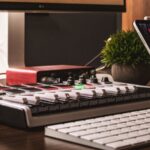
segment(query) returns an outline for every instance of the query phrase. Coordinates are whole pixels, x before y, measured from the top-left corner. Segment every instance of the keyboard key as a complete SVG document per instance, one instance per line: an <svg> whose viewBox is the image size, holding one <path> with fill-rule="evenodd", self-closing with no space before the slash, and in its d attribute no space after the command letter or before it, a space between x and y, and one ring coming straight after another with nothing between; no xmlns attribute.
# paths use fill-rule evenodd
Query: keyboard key
<svg viewBox="0 0 150 150"><path fill-rule="evenodd" d="M106 144L106 146L116 149L120 149L118 148L122 149L120 148L126 148L131 145L131 143L127 141L119 141L115 142Z"/></svg>
<svg viewBox="0 0 150 150"><path fill-rule="evenodd" d="M53 134L51 136L51 133L55 132L58 134L54 134L55 139L56 135L60 135L63 139L68 141L75 142L80 143L81 140L81 144L87 145L92 147L97 148L108 150L108 149L115 150L132 148L132 147L145 144L150 143L150 124L149 122L150 118L146 114L150 113L150 109L146 109L144 110L136 111L107 116L88 119L72 122L56 125L50 126L46 128L47 130L47 128L51 129L48 133L49 136L53 137ZM60 136L57 136L58 140ZM52 130L53 132L50 131Z"/></svg>
<svg viewBox="0 0 150 150"><path fill-rule="evenodd" d="M93 140L106 137L109 137L110 133L111 132L101 132L103 133L90 134L91 135L81 136L82 139L90 140Z"/></svg>
<svg viewBox="0 0 150 150"><path fill-rule="evenodd" d="M118 136L112 136L103 138L99 139L93 141L100 144L103 144L115 142L121 139L119 139L119 136ZM98 137L98 136L97 135L97 137Z"/></svg>

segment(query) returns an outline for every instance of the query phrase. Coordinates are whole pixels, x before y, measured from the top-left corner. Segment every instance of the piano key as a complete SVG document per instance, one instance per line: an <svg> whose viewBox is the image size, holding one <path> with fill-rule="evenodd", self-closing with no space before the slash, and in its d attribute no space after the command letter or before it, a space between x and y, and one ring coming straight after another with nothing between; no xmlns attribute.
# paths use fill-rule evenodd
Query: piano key
<svg viewBox="0 0 150 150"><path fill-rule="evenodd" d="M29 96L16 96L16 98L20 98L21 100L21 98L26 100L28 104L34 105L38 105L39 104L41 100L40 97L36 96L32 96L28 95Z"/></svg>
<svg viewBox="0 0 150 150"><path fill-rule="evenodd" d="M61 101L66 101L70 100L70 95L68 93L64 92L56 92L57 96L58 94L58 99Z"/></svg>
<svg viewBox="0 0 150 150"><path fill-rule="evenodd" d="M3 96L1 95L6 95L6 92L2 91L0 91L0 95Z"/></svg>
<svg viewBox="0 0 150 150"><path fill-rule="evenodd" d="M73 100L79 100L80 98L80 93L76 91L69 91L67 92L68 91L64 92L68 94L70 99Z"/></svg>
<svg viewBox="0 0 150 150"><path fill-rule="evenodd" d="M36 93L35 96L38 97L42 100L43 100L53 103L57 101L58 101L59 97L58 98L58 94L54 93L46 92L44 93Z"/></svg>
<svg viewBox="0 0 150 150"><path fill-rule="evenodd" d="M38 92L43 91L39 88L35 87L31 85L26 85L22 84L21 86L20 84L20 88L18 85L18 89L19 88L28 92Z"/></svg>
<svg viewBox="0 0 150 150"><path fill-rule="evenodd" d="M132 93L136 91L136 87L132 85L128 85L127 87L129 93L130 91Z"/></svg>
<svg viewBox="0 0 150 150"><path fill-rule="evenodd" d="M0 100L4 100L16 103L27 104L28 104L28 103L27 99L21 97L15 96L6 96L8 95L1 97L0 96Z"/></svg>
<svg viewBox="0 0 150 150"><path fill-rule="evenodd" d="M95 98L96 97L96 93L94 89L80 89L82 90L77 90L75 91L79 92L80 96L86 98L86 97L89 98Z"/></svg>
<svg viewBox="0 0 150 150"><path fill-rule="evenodd" d="M105 90L108 95L110 94L115 95L119 94L119 89L118 89L115 87L110 86L102 88Z"/></svg>
<svg viewBox="0 0 150 150"><path fill-rule="evenodd" d="M3 90L7 93L14 94L19 94L24 93L24 91L20 89L10 88L8 88L6 89Z"/></svg>
<svg viewBox="0 0 150 150"><path fill-rule="evenodd" d="M95 90L96 94L96 97L101 97L105 95L106 95L106 91L104 89L100 88L96 88Z"/></svg>
<svg viewBox="0 0 150 150"><path fill-rule="evenodd" d="M128 92L128 90L126 86L117 86L115 87L119 90L119 94L124 94Z"/></svg>

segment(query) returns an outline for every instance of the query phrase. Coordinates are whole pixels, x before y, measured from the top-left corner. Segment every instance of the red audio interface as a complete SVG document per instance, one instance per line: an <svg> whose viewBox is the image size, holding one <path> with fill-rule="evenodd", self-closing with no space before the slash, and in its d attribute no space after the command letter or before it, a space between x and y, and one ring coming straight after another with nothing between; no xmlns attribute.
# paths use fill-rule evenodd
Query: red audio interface
<svg viewBox="0 0 150 150"><path fill-rule="evenodd" d="M43 78L49 77L49 80L53 80L55 83L57 79L58 82L60 82L60 80L65 81L69 76L73 76L76 79L78 79L79 76L84 73L87 73L94 69L93 67L87 66L82 66L64 65L54 65L52 66L38 66L32 67L14 68L9 68L7 71L7 77L6 82L7 80L7 85L12 85L29 84L35 84L45 79Z"/></svg>

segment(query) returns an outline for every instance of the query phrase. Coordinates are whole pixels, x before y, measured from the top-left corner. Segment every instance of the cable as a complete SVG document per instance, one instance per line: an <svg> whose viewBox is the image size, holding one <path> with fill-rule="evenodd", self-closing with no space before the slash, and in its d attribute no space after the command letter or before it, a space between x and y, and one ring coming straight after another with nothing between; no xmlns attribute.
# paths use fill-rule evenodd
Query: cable
<svg viewBox="0 0 150 150"><path fill-rule="evenodd" d="M89 65L99 57L100 57L100 53L97 54L97 55L85 64L84 66L88 66Z"/></svg>
<svg viewBox="0 0 150 150"><path fill-rule="evenodd" d="M109 68L104 64L102 64L102 65L96 68L96 72L102 72L106 69ZM98 54L88 62L84 65L87 66L89 65L99 57L100 57L100 53Z"/></svg>
<svg viewBox="0 0 150 150"><path fill-rule="evenodd" d="M98 68L96 68L97 73L98 72L102 71L107 68L106 65L101 65L103 66L99 66Z"/></svg>

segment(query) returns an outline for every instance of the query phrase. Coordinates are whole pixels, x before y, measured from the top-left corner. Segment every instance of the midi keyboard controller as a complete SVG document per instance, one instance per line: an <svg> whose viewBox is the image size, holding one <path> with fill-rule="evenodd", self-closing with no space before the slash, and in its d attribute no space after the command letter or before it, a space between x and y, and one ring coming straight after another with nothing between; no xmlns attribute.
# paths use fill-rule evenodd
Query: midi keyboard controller
<svg viewBox="0 0 150 150"><path fill-rule="evenodd" d="M91 118L92 117L96 117L136 110L146 109L150 107L150 88L146 87L136 86L131 84L114 82L111 77L105 75L101 75L97 76L96 72L93 67L73 66L60 65L58 66L34 67L21 68L15 69L9 69L7 72L7 85L0 85L0 122L13 126L21 128L30 128L71 121Z"/></svg>

